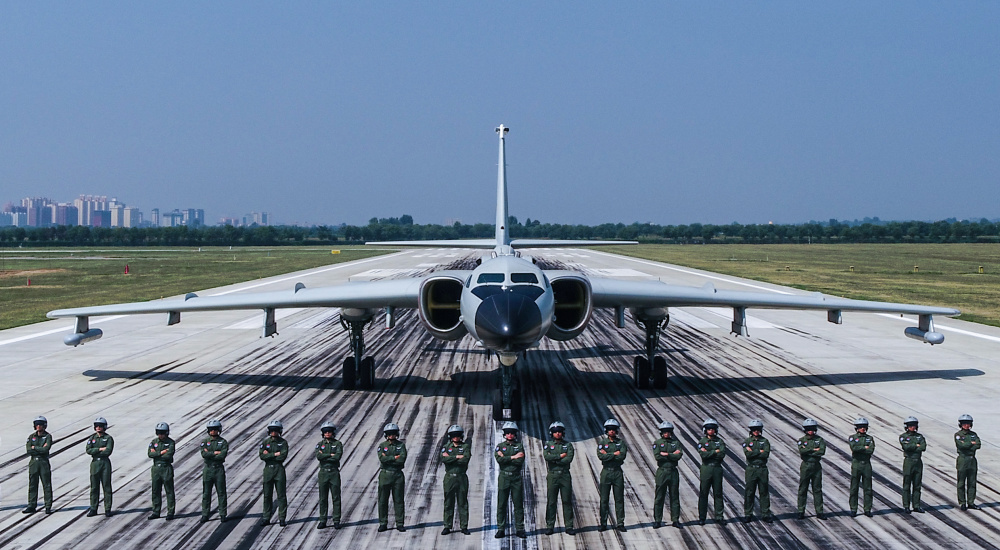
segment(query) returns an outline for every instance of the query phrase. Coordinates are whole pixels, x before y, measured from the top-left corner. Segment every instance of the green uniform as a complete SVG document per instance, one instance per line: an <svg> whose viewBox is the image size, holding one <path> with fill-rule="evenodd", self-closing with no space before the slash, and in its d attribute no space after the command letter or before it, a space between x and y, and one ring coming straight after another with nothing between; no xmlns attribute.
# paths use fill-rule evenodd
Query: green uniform
<svg viewBox="0 0 1000 550"><path fill-rule="evenodd" d="M811 436L806 435L798 440L798 448L802 461L800 467L800 480L798 490L798 513L805 514L807 494L811 484L813 495L815 513L823 514L822 479L822 469L821 460L826 451L826 444L824 439L815 433Z"/></svg>
<svg viewBox="0 0 1000 550"><path fill-rule="evenodd" d="M615 504L615 512L618 527L624 527L625 523L624 488L624 477L622 466L627 456L628 445L620 436L613 440L607 436L603 436L598 442L597 455L603 466L600 476L600 524L605 527L610 516L610 497L613 488Z"/></svg>
<svg viewBox="0 0 1000 550"><path fill-rule="evenodd" d="M722 464L725 458L727 448L725 442L716 434L714 437L703 436L699 441L698 450L702 460L700 471L700 485L698 509L699 513L699 520L703 521L707 518L708 494L711 489L714 499L714 517L718 520L723 519L724 508L723 491L723 469Z"/></svg>
<svg viewBox="0 0 1000 550"><path fill-rule="evenodd" d="M498 483L497 526L499 531L505 529L508 523L508 501L512 501L514 508L514 514L515 530L524 532L524 499L522 473L525 457L517 458L511 458L516 454L525 452L523 445L516 439L512 441L504 441L496 446L494 456L500 468Z"/></svg>
<svg viewBox="0 0 1000 550"><path fill-rule="evenodd" d="M743 441L742 446L747 462L745 473L745 487L744 514L748 517L752 516L755 496L759 493L761 516L767 518L771 517L769 491L769 472L767 464L770 452L770 444L768 439L761 435L757 436L751 435Z"/></svg>
<svg viewBox="0 0 1000 550"><path fill-rule="evenodd" d="M459 527L463 530L468 529L469 511L468 495L469 483L467 472L472 453L472 444L464 441L457 443L449 440L441 452L441 461L445 467L445 474L443 483L444 495L444 510L443 515L444 527L451 529L454 523L455 510L457 506L459 520Z"/></svg>
<svg viewBox="0 0 1000 550"><path fill-rule="evenodd" d="M875 450L875 439L869 435L858 432L848 437L848 442L852 454L851 477L849 496L849 506L852 513L856 514L858 510L859 489L863 489L863 509L866 514L871 512L873 500L871 457Z"/></svg>
<svg viewBox="0 0 1000 550"><path fill-rule="evenodd" d="M341 442L335 439L328 439L324 438L316 445L315 456L320 465L318 476L320 502L319 507L320 523L325 524L327 520L330 503L332 502L332 520L335 525L341 521L341 496L340 461L343 454L343 446Z"/></svg>
<svg viewBox="0 0 1000 550"><path fill-rule="evenodd" d="M654 521L658 523L662 521L663 515L664 502L669 494L669 501L671 522L679 522L680 508L678 489L679 489L679 474L677 466L684 453L683 446L679 440L671 436L667 438L659 438L652 445L655 459L658 465L655 475L655 484L653 514Z"/></svg>
<svg viewBox="0 0 1000 550"><path fill-rule="evenodd" d="M96 513L102 489L104 498L104 505L106 513L110 513L112 506L112 488L111 484L112 474L112 466L110 458L114 448L114 441L111 435L106 433L102 435L95 433L88 440L86 446L86 453L92 457L90 469L90 511Z"/></svg>
<svg viewBox="0 0 1000 550"><path fill-rule="evenodd" d="M201 450L201 455L204 460L203 473L203 490L201 518L206 521L210 515L213 486L218 496L218 511L220 519L225 520L227 515L227 503L226 480L224 462L228 453L228 442L220 436L210 436L203 439L200 446Z"/></svg>
<svg viewBox="0 0 1000 550"><path fill-rule="evenodd" d="M899 442L904 453L903 470L902 500L904 508L909 509L911 505L915 509L919 509L921 505L922 471L923 471L922 454L926 449L926 439L917 432L904 431L899 437Z"/></svg>
<svg viewBox="0 0 1000 550"><path fill-rule="evenodd" d="M166 491L167 509L167 516L173 516L175 512L175 501L173 459L175 451L175 441L168 437L162 441L157 437L150 442L147 455L154 461L151 468L152 488L152 513L156 516L160 515L162 502L161 493Z"/></svg>
<svg viewBox="0 0 1000 550"><path fill-rule="evenodd" d="M557 512L557 500L561 495L564 523L566 528L571 530L574 526L573 495L572 480L570 466L574 458L574 448L572 444L564 439L560 440L552 439L544 443L543 456L548 468L546 480L547 486L546 521L546 526L551 529L555 527Z"/></svg>
<svg viewBox="0 0 1000 550"><path fill-rule="evenodd" d="M27 507L33 511L37 506L38 494L38 484L41 480L46 511L51 511L53 499L51 477L51 469L49 461L49 455L53 441L51 435L43 430L42 436L34 432L27 438L26 451L29 457L29 478Z"/></svg>
<svg viewBox="0 0 1000 550"><path fill-rule="evenodd" d="M405 525L405 478L402 470L405 464L407 453L405 444L398 440L394 442L387 439L380 444L377 450L377 455L381 465L378 481L378 505L379 525L386 528L388 524L388 502L391 494L393 502L395 520L397 528Z"/></svg>
<svg viewBox="0 0 1000 550"><path fill-rule="evenodd" d="M277 492L278 515L279 521L284 523L286 519L287 508L286 485L286 475L284 462L288 454L288 442L280 436L275 437L271 436L264 439L260 446L259 457L264 462L263 479L263 521L270 521L273 514L273 493Z"/></svg>
<svg viewBox="0 0 1000 550"><path fill-rule="evenodd" d="M956 462L957 474L957 487L959 504L963 506L974 504L976 493L978 465L975 454L982 444L976 433L970 430L961 430L955 433L955 441L958 454Z"/></svg>

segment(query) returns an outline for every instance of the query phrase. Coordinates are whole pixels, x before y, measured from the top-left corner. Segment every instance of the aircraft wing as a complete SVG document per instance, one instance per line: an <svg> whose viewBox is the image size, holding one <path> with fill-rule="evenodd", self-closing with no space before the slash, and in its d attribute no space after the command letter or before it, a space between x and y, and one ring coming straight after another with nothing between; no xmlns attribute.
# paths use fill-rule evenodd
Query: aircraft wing
<svg viewBox="0 0 1000 550"><path fill-rule="evenodd" d="M801 295L719 290L710 284L703 287L696 287L673 285L652 281L628 281L606 278L588 277L592 286L593 307L682 307L687 306L840 311L854 311L927 315L955 316L961 314L958 309L930 306L848 299L824 295L820 293Z"/></svg>
<svg viewBox="0 0 1000 550"><path fill-rule="evenodd" d="M390 307L417 308L419 287L424 277L404 279L367 282L352 282L339 285L309 289L298 283L293 290L200 297L192 293L183 298L55 310L47 314L48 318L78 317L106 315L202 311L282 308L325 307L356 308L362 309Z"/></svg>
<svg viewBox="0 0 1000 550"><path fill-rule="evenodd" d="M405 246L443 248L457 248L494 249L497 245L497 241L492 239L466 239L464 240L433 240L411 241L385 241L365 242L366 246ZM638 241L613 241L579 240L531 239L513 239L510 243L511 248L543 248L611 245L629 245L638 244Z"/></svg>

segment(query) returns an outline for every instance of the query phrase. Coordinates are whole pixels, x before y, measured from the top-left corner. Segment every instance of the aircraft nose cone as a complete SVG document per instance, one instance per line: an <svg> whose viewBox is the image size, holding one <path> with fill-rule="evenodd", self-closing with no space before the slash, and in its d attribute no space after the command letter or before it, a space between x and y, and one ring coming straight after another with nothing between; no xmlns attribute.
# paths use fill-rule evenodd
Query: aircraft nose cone
<svg viewBox="0 0 1000 550"><path fill-rule="evenodd" d="M541 313L534 300L527 296L506 290L492 295L484 299L477 310L475 320L476 331L486 348L507 351L522 351L541 338Z"/></svg>

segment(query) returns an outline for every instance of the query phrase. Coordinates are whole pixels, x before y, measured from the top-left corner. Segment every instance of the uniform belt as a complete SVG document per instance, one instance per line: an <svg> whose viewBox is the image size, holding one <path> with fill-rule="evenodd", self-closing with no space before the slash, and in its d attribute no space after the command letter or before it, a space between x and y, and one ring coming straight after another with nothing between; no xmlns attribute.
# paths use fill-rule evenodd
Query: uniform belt
<svg viewBox="0 0 1000 550"><path fill-rule="evenodd" d="M100 457L94 456L96 457L92 457L92 461L95 461L106 460L109 458L105 457Z"/></svg>
<svg viewBox="0 0 1000 550"><path fill-rule="evenodd" d="M961 456L970 457L975 457L975 451L971 452L959 452L960 457Z"/></svg>
<svg viewBox="0 0 1000 550"><path fill-rule="evenodd" d="M453 472L446 472L446 475L455 476L460 475L464 475L467 473L464 471L457 471Z"/></svg>
<svg viewBox="0 0 1000 550"><path fill-rule="evenodd" d="M166 462L156 462L154 461L153 465L156 466L163 466L172 467L172 463Z"/></svg>
<svg viewBox="0 0 1000 550"><path fill-rule="evenodd" d="M568 472L569 468L562 466L558 466L552 467L550 466L548 471L554 473L561 473Z"/></svg>
<svg viewBox="0 0 1000 550"><path fill-rule="evenodd" d="M321 469L325 471L339 471L339 467L338 466L328 465L323 465L322 464Z"/></svg>
<svg viewBox="0 0 1000 550"><path fill-rule="evenodd" d="M266 462L266 467L272 467L281 466L283 465L279 462L268 462L267 464Z"/></svg>
<svg viewBox="0 0 1000 550"><path fill-rule="evenodd" d="M206 461L205 463L205 467L212 468L221 468L225 467L223 463L211 462Z"/></svg>
<svg viewBox="0 0 1000 550"><path fill-rule="evenodd" d="M516 475L520 476L521 475L521 471L519 470L515 471L511 471L501 470L501 473L507 475Z"/></svg>
<svg viewBox="0 0 1000 550"><path fill-rule="evenodd" d="M765 462L763 463L750 463L749 462L748 467L761 468L765 468L767 467L767 463Z"/></svg>
<svg viewBox="0 0 1000 550"><path fill-rule="evenodd" d="M913 459L920 460L922 457L922 453L918 452L919 453L904 453L904 457L907 459Z"/></svg>
<svg viewBox="0 0 1000 550"><path fill-rule="evenodd" d="M616 470L620 471L623 467L620 465L606 465L605 464L604 469L611 470Z"/></svg>
<svg viewBox="0 0 1000 550"><path fill-rule="evenodd" d="M852 460L860 462L868 462L872 461L870 456L866 456L864 457L852 457Z"/></svg>
<svg viewBox="0 0 1000 550"><path fill-rule="evenodd" d="M803 462L808 463L819 463L821 460L821 458L805 458L804 457Z"/></svg>
<svg viewBox="0 0 1000 550"><path fill-rule="evenodd" d="M31 456L30 460L41 460L48 461L49 457L47 456Z"/></svg>

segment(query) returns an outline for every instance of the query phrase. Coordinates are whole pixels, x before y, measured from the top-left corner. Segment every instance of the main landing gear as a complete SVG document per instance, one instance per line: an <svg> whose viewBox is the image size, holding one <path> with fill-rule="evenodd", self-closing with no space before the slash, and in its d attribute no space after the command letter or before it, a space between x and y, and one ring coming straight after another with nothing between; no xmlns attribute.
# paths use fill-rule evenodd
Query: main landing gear
<svg viewBox="0 0 1000 550"><path fill-rule="evenodd" d="M669 321L669 316L657 319L645 319L640 316L635 316L635 322L645 333L645 356L635 356L633 362L635 386L640 389L666 389L668 382L668 373L666 360L661 356L656 355L661 328L665 328Z"/></svg>
<svg viewBox="0 0 1000 550"><path fill-rule="evenodd" d="M522 416L522 404L521 393L515 370L517 354L499 353L501 364L497 372L497 383L498 387L494 389L492 394L493 416L494 421L513 421L520 420Z"/></svg>
<svg viewBox="0 0 1000 550"><path fill-rule="evenodd" d="M374 320L373 319L361 320L346 320L342 317L340 321L345 330L349 331L352 355L345 358L343 368L343 388L350 390L357 388L364 389L373 389L375 379L375 362L372 356L364 357L365 349L363 329Z"/></svg>

